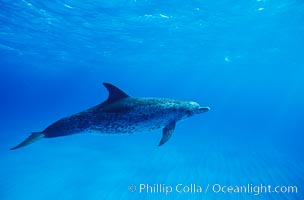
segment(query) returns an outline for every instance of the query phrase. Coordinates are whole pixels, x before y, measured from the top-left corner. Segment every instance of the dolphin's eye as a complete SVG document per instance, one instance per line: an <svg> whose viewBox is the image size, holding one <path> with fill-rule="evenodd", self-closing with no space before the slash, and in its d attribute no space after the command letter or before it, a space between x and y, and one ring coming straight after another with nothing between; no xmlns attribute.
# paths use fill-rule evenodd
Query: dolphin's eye
<svg viewBox="0 0 304 200"><path fill-rule="evenodd" d="M190 110L186 110L186 114L189 115L191 115L191 111Z"/></svg>

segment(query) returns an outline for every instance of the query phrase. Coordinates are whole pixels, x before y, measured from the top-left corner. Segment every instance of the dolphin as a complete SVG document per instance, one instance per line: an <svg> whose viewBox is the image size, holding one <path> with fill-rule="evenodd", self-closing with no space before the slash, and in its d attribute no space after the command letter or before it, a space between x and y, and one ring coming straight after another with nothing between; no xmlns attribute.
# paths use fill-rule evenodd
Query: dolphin
<svg viewBox="0 0 304 200"><path fill-rule="evenodd" d="M26 146L42 138L51 138L71 135L79 133L117 134L131 134L137 132L145 132L163 128L163 134L158 146L160 146L167 142L171 137L175 128L176 122L190 117L191 116L209 111L210 107L201 107L198 103L190 101L181 101L163 98L138 98L132 97L117 87L109 83L103 83L109 94L107 100L93 107L81 112L61 119L55 122L40 132L34 132L27 138L17 146L10 149L13 150Z"/></svg>

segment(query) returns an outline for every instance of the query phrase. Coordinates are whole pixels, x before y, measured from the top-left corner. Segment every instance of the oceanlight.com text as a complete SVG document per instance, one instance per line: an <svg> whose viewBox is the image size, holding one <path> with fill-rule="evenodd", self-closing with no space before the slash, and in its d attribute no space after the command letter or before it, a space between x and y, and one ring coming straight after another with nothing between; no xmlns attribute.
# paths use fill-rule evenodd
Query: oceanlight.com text
<svg viewBox="0 0 304 200"><path fill-rule="evenodd" d="M286 186L282 185L277 185L275 186L263 184L256 185L252 184L240 185L225 185L217 183L213 184L182 184L180 183L175 185L161 184L151 184L141 183L137 185L132 184L128 186L128 190L133 193L138 192L136 193L156 194L160 194L169 195L173 193L178 193L183 194L187 193L192 194L205 194L209 193L220 194L248 194L255 195L276 193L277 194L298 194L298 187L293 185Z"/></svg>

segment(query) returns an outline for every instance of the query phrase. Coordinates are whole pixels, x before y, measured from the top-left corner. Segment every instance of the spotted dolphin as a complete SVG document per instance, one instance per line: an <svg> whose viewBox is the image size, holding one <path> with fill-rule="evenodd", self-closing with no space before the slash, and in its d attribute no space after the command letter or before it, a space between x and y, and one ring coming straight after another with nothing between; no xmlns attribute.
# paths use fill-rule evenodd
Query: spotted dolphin
<svg viewBox="0 0 304 200"><path fill-rule="evenodd" d="M40 132L33 132L31 135L18 145L10 149L12 150L20 148L30 144L42 138L51 138L76 134L79 133L117 134L129 134L137 132L145 132L163 128L163 134L158 146L160 146L167 142L171 137L175 128L176 122L194 115L195 114L199 114L210 110L210 107L201 107L198 103L189 101L181 101L163 98L137 98L131 97L119 88L109 83L103 83L109 94L107 100L100 104L81 112L61 119L55 122Z"/></svg>

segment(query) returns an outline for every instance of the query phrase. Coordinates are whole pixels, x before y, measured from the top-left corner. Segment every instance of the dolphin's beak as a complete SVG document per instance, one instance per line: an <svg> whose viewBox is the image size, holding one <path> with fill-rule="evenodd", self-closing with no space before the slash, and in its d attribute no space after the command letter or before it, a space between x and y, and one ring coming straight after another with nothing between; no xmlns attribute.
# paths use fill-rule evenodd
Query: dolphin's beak
<svg viewBox="0 0 304 200"><path fill-rule="evenodd" d="M210 107L200 107L199 110L201 113L206 112L210 110Z"/></svg>

